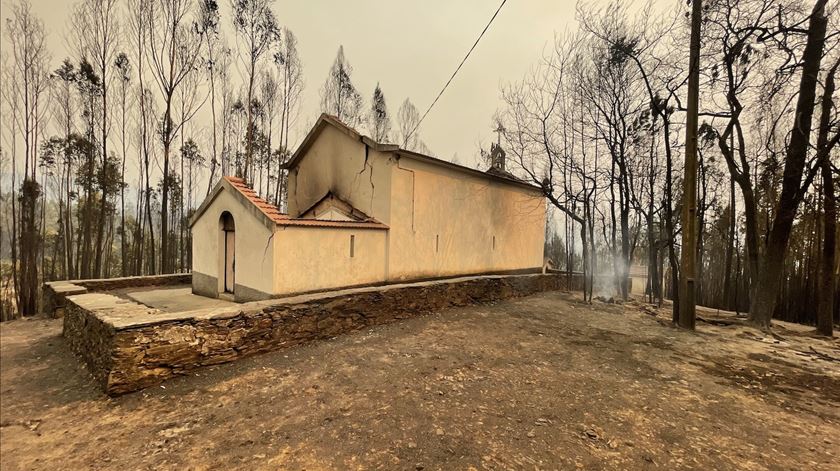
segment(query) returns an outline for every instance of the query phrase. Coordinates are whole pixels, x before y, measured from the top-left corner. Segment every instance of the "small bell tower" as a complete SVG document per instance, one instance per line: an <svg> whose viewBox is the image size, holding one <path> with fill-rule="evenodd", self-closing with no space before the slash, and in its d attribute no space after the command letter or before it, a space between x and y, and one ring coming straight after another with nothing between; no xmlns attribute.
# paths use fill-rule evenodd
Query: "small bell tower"
<svg viewBox="0 0 840 471"><path fill-rule="evenodd" d="M494 132L497 133L497 143L491 143L490 158L492 169L499 170L506 173L506 153L501 147L501 136L505 131L500 121L497 128Z"/></svg>

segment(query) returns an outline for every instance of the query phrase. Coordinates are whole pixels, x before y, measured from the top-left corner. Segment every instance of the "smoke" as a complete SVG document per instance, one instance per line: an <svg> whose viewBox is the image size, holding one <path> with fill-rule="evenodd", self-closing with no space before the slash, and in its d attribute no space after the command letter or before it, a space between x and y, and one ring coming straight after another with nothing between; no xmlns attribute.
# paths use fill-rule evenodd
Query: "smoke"
<svg viewBox="0 0 840 471"><path fill-rule="evenodd" d="M619 257L599 258L599 272L595 274L593 284L593 297L607 300L621 298L618 283L619 277L617 273L626 275L629 268L627 263L620 255Z"/></svg>

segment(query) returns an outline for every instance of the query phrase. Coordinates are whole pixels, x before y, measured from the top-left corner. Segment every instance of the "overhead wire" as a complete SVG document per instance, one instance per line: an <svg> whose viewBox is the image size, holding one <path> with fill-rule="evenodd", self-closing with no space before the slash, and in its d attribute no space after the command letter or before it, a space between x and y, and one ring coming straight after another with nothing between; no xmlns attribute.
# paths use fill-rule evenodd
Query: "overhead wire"
<svg viewBox="0 0 840 471"><path fill-rule="evenodd" d="M505 4L507 0L502 0L499 6L464 57L442 88L438 94L426 110L415 126L406 136L402 145L405 146L411 137L416 131L429 113L441 97L469 57L489 28Z"/></svg>

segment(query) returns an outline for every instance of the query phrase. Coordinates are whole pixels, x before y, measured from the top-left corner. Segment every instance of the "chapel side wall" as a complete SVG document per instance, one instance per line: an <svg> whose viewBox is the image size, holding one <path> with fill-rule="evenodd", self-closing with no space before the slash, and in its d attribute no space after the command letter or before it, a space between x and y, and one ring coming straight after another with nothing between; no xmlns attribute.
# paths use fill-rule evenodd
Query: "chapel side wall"
<svg viewBox="0 0 840 471"><path fill-rule="evenodd" d="M390 175L389 154L381 153L367 146L359 140L332 126L326 126L294 169L290 170L288 192L288 212L290 216L295 217L322 198L329 190L366 214L387 224L390 208Z"/></svg>
<svg viewBox="0 0 840 471"><path fill-rule="evenodd" d="M386 247L387 231L378 229L341 228L300 226L279 226L275 235L275 258L278 262L275 268L275 280L274 293L278 295L325 290L350 286L381 283L385 281ZM351 234L353 238L353 257L350 256Z"/></svg>
<svg viewBox="0 0 840 471"><path fill-rule="evenodd" d="M246 205L229 190L224 188L192 227L193 269L193 291L198 294L214 297L218 296L219 278L222 269L221 242L219 219L224 211L230 212L233 217L236 231L235 242L235 299L245 301L269 298L273 292L274 254L272 232L261 217L253 213L259 210Z"/></svg>
<svg viewBox="0 0 840 471"><path fill-rule="evenodd" d="M419 278L533 269L542 267L546 210L545 201L540 192L501 183L490 178L484 178L403 157L393 169L389 254L389 280L395 281Z"/></svg>

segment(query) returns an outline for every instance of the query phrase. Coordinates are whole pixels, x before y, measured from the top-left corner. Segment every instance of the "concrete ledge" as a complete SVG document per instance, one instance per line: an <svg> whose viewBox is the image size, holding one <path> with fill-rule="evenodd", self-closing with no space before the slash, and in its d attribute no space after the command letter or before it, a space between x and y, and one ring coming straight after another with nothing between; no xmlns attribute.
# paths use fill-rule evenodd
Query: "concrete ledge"
<svg viewBox="0 0 840 471"><path fill-rule="evenodd" d="M42 304L43 314L53 318L59 318L64 317L66 301L66 297L72 295L87 293L87 288L68 282L51 282L44 284L43 293L43 302Z"/></svg>
<svg viewBox="0 0 840 471"><path fill-rule="evenodd" d="M93 292L107 291L124 288L151 286L164 286L186 284L190 284L192 276L191 273L176 273L174 274L168 274L144 276L138 276L98 279L75 280L70 282L84 287Z"/></svg>
<svg viewBox="0 0 840 471"><path fill-rule="evenodd" d="M174 313L166 313L107 294L87 294L68 296L64 334L73 350L83 358L107 395L118 395L151 386L199 367L222 363L255 354L280 349L442 309L529 295L544 291L569 289L568 281L578 286L582 277L551 274L535 275L473 277L354 289L248 303L229 307Z"/></svg>
<svg viewBox="0 0 840 471"><path fill-rule="evenodd" d="M181 273L179 274L172 274L145 276L140 276L100 279L70 280L57 281L44 283L43 292L43 314L55 318L63 317L65 312L66 297L91 292L109 291L124 288L189 284L193 276L189 273Z"/></svg>

